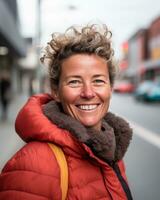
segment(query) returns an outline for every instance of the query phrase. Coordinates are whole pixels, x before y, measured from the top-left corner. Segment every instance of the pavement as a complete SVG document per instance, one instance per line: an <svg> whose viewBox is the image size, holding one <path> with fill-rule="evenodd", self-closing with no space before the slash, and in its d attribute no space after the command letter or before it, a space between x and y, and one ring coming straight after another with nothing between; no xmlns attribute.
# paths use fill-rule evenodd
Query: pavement
<svg viewBox="0 0 160 200"><path fill-rule="evenodd" d="M18 149L24 145L24 143L18 135L16 134L15 129L15 120L17 115L19 111L25 103L29 97L24 93L22 94L15 95L14 99L12 99L11 103L10 103L8 112L8 116L7 120L0 121L0 161L0 170L2 169L4 165L8 160L8 159L16 153ZM1 112L1 107L0 109L0 114Z"/></svg>

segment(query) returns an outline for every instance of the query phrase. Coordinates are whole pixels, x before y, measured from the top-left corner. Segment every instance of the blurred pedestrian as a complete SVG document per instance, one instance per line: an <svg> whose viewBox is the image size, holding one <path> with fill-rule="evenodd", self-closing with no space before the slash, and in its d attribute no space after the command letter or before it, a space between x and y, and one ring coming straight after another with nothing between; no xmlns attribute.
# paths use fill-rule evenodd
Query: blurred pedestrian
<svg viewBox="0 0 160 200"><path fill-rule="evenodd" d="M29 79L29 96L32 96L34 93L34 77L32 75Z"/></svg>
<svg viewBox="0 0 160 200"><path fill-rule="evenodd" d="M9 76L7 73L3 73L0 79L0 96L1 108L2 112L1 117L2 120L6 120L7 119L8 109L9 104L11 96L11 84Z"/></svg>
<svg viewBox="0 0 160 200"><path fill-rule="evenodd" d="M0 200L17 199L34 200L51 199L58 200L65 199L62 189L66 182L61 183L62 170L68 171L67 200L96 200L100 199L113 200L131 200L132 198L125 172L125 168L123 159L126 152L132 136L132 130L127 122L123 119L108 111L115 75L115 66L111 41L111 33L105 25L89 25L81 28L71 27L63 34L53 34L52 38L45 50L41 61L49 67L49 75L51 90L51 94L46 94L36 95L30 98L20 112L16 120L16 131L27 144L6 164L0 176ZM60 169L59 163L52 151L48 142L61 148L65 156L67 163L67 169L64 166Z"/></svg>

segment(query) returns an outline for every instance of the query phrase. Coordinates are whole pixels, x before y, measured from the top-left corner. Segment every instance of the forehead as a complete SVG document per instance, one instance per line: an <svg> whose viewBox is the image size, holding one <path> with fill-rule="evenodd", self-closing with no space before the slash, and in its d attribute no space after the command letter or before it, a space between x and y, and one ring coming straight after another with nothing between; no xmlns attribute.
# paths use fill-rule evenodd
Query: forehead
<svg viewBox="0 0 160 200"><path fill-rule="evenodd" d="M88 74L104 74L108 73L108 69L107 65L106 60L94 54L89 55L87 54L75 54L77 55L73 55L63 61L62 66L61 74L66 75L71 75Z"/></svg>

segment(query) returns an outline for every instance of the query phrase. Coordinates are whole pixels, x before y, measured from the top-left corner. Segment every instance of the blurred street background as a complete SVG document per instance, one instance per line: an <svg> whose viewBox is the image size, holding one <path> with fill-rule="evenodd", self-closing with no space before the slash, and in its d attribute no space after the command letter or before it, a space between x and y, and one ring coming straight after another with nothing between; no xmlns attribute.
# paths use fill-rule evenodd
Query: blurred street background
<svg viewBox="0 0 160 200"><path fill-rule="evenodd" d="M31 95L43 92L49 92L46 68L40 65L39 59L41 48L45 45L53 32L63 31L68 27L74 24L81 25L90 22L105 23L113 33L113 46L119 67L119 71L113 91L110 108L111 111L125 118L129 121L134 133L132 141L129 150L125 156L126 168L130 186L133 194L134 200L160 200L160 99L160 4L159 0L139 0L131 1L125 0L117 2L116 0L109 1L103 0L87 0L89 1L79 0L75 1L71 0L66 1L62 0L0 0L0 171L11 156L24 144L15 132L14 127L16 116L20 109Z"/></svg>

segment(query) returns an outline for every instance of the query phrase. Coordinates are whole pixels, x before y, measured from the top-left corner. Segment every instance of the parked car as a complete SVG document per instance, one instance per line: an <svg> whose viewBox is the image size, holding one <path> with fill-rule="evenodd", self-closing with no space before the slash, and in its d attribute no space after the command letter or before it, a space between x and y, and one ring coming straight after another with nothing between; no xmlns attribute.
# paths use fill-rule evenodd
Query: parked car
<svg viewBox="0 0 160 200"><path fill-rule="evenodd" d="M139 85L135 91L134 95L137 100L150 101L160 101L160 82L149 81L145 81Z"/></svg>
<svg viewBox="0 0 160 200"><path fill-rule="evenodd" d="M132 82L126 81L118 81L120 82L116 82L113 88L114 92L121 93L132 93L133 92L135 88L134 84L130 83Z"/></svg>

